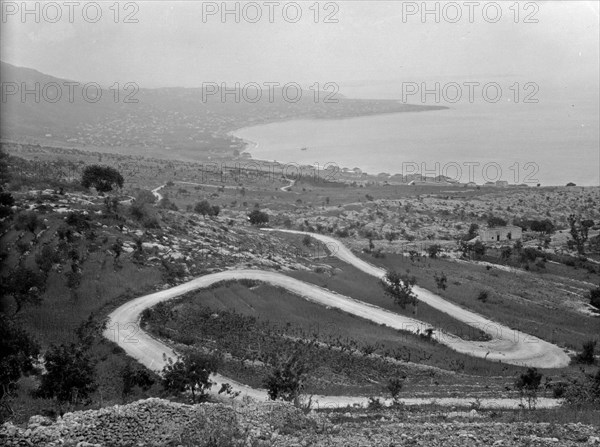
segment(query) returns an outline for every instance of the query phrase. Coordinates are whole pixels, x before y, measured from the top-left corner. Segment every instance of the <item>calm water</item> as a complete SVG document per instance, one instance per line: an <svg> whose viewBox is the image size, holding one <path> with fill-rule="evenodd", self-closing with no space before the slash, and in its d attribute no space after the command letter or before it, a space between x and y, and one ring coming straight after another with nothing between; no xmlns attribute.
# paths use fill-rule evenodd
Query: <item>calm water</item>
<svg viewBox="0 0 600 447"><path fill-rule="evenodd" d="M369 173L408 173L417 169L421 172L428 170L430 175L443 174L468 182L470 170L477 183L500 179L515 183L559 185L572 181L580 185L600 185L600 147L598 97L597 89L584 89L577 86L552 88L540 85L537 104L517 104L508 99L509 93L503 93L503 100L494 104L475 98L474 102L463 101L454 105L446 103L451 109L442 111L393 114L338 120L298 120L245 128L235 132L236 136L255 143L247 149L254 158L306 164L334 162L341 167L358 167ZM402 93L389 88L355 86L342 91L349 97L400 98ZM503 86L512 85L506 81Z"/></svg>

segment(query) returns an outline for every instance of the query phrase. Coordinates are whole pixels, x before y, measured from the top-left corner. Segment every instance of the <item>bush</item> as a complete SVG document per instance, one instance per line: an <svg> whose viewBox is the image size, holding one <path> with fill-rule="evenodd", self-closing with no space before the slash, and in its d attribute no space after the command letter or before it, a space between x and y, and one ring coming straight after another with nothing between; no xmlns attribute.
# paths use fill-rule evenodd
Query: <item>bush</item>
<svg viewBox="0 0 600 447"><path fill-rule="evenodd" d="M120 372L121 377L123 381L123 387L122 392L123 398L131 394L136 386L146 392L154 384L154 380L148 370L135 366L130 363L127 363Z"/></svg>
<svg viewBox="0 0 600 447"><path fill-rule="evenodd" d="M391 270L386 273L385 277L381 280L381 284L384 290L385 294L392 298L396 304L398 304L404 309L408 303L416 307L418 301L416 296L412 289L416 283L416 279L407 275L403 275Z"/></svg>
<svg viewBox="0 0 600 447"><path fill-rule="evenodd" d="M275 359L275 365L271 372L264 382L270 399L275 400L280 399L291 402L298 398L303 389L308 369L306 362L301 359L299 355L296 353L285 359Z"/></svg>
<svg viewBox="0 0 600 447"><path fill-rule="evenodd" d="M575 359L577 363L588 364L593 364L595 361L594 353L597 342L593 340L588 340L583 344L581 353L578 354Z"/></svg>
<svg viewBox="0 0 600 447"><path fill-rule="evenodd" d="M428 247L427 250L429 257L433 259L437 258L438 254L442 251L442 249L440 245L435 244Z"/></svg>
<svg viewBox="0 0 600 447"><path fill-rule="evenodd" d="M387 387L387 389L390 393L392 398L396 403L397 401L400 393L403 387L404 383L403 378L397 377L393 377L388 380Z"/></svg>
<svg viewBox="0 0 600 447"><path fill-rule="evenodd" d="M42 224L38 217L37 213L34 211L25 211L17 214L15 224L15 229L20 230L26 230L34 234L37 228Z"/></svg>
<svg viewBox="0 0 600 447"><path fill-rule="evenodd" d="M597 309L600 310L600 287L590 290L589 294L590 304Z"/></svg>
<svg viewBox="0 0 600 447"><path fill-rule="evenodd" d="M507 221L501 218L494 216L490 216L487 221L488 225L490 228L497 227L505 226L507 225Z"/></svg>
<svg viewBox="0 0 600 447"><path fill-rule="evenodd" d="M478 300L484 302L485 302L488 300L489 296L489 292L487 291L482 291L478 294L477 299Z"/></svg>
<svg viewBox="0 0 600 447"><path fill-rule="evenodd" d="M22 375L28 374L34 370L34 365L39 354L39 346L26 331L21 328L16 322L10 319L2 313L0 313L0 403L0 421L3 421L6 415L5 410L8 414L12 413L8 400L17 387L17 382Z"/></svg>
<svg viewBox="0 0 600 447"><path fill-rule="evenodd" d="M447 277L446 275L443 271L439 277L437 273L434 274L434 279L436 283L438 289L443 290L447 289Z"/></svg>
<svg viewBox="0 0 600 447"><path fill-rule="evenodd" d="M597 408L600 403L600 370L599 368L595 374L586 374L582 380L578 380L576 379L572 380L566 388L564 395L565 400L571 405L582 406L587 404L591 404Z"/></svg>
<svg viewBox="0 0 600 447"><path fill-rule="evenodd" d="M121 174L115 169L109 166L91 165L85 168L82 175L81 184L84 188L94 187L97 191L102 193L111 191L115 185L120 188L123 188L124 180Z"/></svg>
<svg viewBox="0 0 600 447"><path fill-rule="evenodd" d="M195 352L179 358L174 362L170 357L163 370L163 375L162 384L165 390L178 393L190 392L193 403L205 400L209 389L212 387L213 383L210 379L210 375L216 373L218 369L219 361L217 357L210 355L206 355Z"/></svg>
<svg viewBox="0 0 600 447"><path fill-rule="evenodd" d="M69 212L66 218L65 222L69 225L76 228L77 231L83 231L90 228L89 222L90 218L86 215L80 212Z"/></svg>
<svg viewBox="0 0 600 447"><path fill-rule="evenodd" d="M19 265L11 270L7 278L2 278L2 283L0 287L0 291L5 295L9 295L13 297L16 305L16 309L15 313L19 313L25 305L40 305L43 299L43 295L46 285L46 279L44 274L32 271L31 269Z"/></svg>
<svg viewBox="0 0 600 447"><path fill-rule="evenodd" d="M152 204L156 202L156 197L151 191L141 189L137 194L135 198L135 202L143 204L147 203L148 204Z"/></svg>
<svg viewBox="0 0 600 447"><path fill-rule="evenodd" d="M44 365L47 372L42 375L40 385L36 393L41 398L56 398L60 409L64 403L74 404L90 402L91 394L97 389L95 364L84 347L75 344L65 345L52 346L46 351Z"/></svg>
<svg viewBox="0 0 600 447"><path fill-rule="evenodd" d="M521 399L525 398L529 409L534 409L537 401L537 396L542 377L542 374L538 372L536 368L528 368L527 372L520 375L515 382L515 388L520 392Z"/></svg>
<svg viewBox="0 0 600 447"><path fill-rule="evenodd" d="M207 214L208 215L210 216L214 214L213 209L213 208L210 203L206 200L203 200L195 204L194 209L195 212L202 215L204 218Z"/></svg>
<svg viewBox="0 0 600 447"><path fill-rule="evenodd" d="M260 226L261 225L267 224L269 221L269 216L268 214L257 209L254 209L248 216L249 220L252 225Z"/></svg>

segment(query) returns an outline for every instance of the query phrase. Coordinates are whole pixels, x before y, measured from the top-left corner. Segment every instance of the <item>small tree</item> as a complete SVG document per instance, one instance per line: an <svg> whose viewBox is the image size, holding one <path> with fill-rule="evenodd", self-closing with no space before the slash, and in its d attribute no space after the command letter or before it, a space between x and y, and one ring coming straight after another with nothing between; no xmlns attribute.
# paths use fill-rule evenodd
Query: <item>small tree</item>
<svg viewBox="0 0 600 447"><path fill-rule="evenodd" d="M135 263L142 264L144 259L144 250L143 241L142 237L137 237L137 235L134 239L135 248L133 254L133 258Z"/></svg>
<svg viewBox="0 0 600 447"><path fill-rule="evenodd" d="M445 273L443 272L438 277L437 271L434 275L434 279L436 283L438 289L443 290L447 289L447 277Z"/></svg>
<svg viewBox="0 0 600 447"><path fill-rule="evenodd" d="M404 377L398 377L394 376L389 379L386 388L390 393L393 400L396 405L399 401L399 395L403 387L404 383Z"/></svg>
<svg viewBox="0 0 600 447"><path fill-rule="evenodd" d="M469 228L467 235L467 239L470 240L474 238L478 235L479 225L475 223L472 223Z"/></svg>
<svg viewBox="0 0 600 447"><path fill-rule="evenodd" d="M271 372L264 382L270 399L275 400L280 399L291 402L298 398L302 391L308 370L307 363L296 353L287 358L278 358L274 361L276 363Z"/></svg>
<svg viewBox="0 0 600 447"><path fill-rule="evenodd" d="M416 283L416 278L403 275L391 270L386 273L385 277L381 280L381 284L384 290L385 294L392 298L396 304L400 305L404 309L409 304L416 307L418 302L417 297L413 291L413 287Z"/></svg>
<svg viewBox="0 0 600 447"><path fill-rule="evenodd" d="M120 373L123 382L122 395L124 401L127 396L131 395L136 386L145 391L149 390L155 382L150 373L145 369L132 366L131 363L127 363L123 368Z"/></svg>
<svg viewBox="0 0 600 447"><path fill-rule="evenodd" d="M497 227L505 226L507 225L507 221L506 220L499 217L494 216L490 216L487 221L488 225L490 228Z"/></svg>
<svg viewBox="0 0 600 447"><path fill-rule="evenodd" d="M163 370L162 386L168 391L177 393L190 392L192 402L195 403L204 400L213 383L210 379L211 374L217 373L219 362L217 357L210 355L206 355L196 352L194 352L178 358L174 363L170 357Z"/></svg>
<svg viewBox="0 0 600 447"><path fill-rule="evenodd" d="M303 245L307 247L310 247L312 244L312 239L310 235L306 234L303 238L302 241Z"/></svg>
<svg viewBox="0 0 600 447"><path fill-rule="evenodd" d="M81 184L84 188L94 187L98 192L103 193L108 192L113 190L113 187L123 188L124 180L121 174L115 169L109 166L95 165L90 165L85 168L82 175Z"/></svg>
<svg viewBox="0 0 600 447"><path fill-rule="evenodd" d="M42 273L46 276L51 269L53 265L61 262L61 257L57 249L49 244L44 244L39 252L35 256L35 260L36 264Z"/></svg>
<svg viewBox="0 0 600 447"><path fill-rule="evenodd" d="M434 244L427 247L427 252L430 258L435 259L442 250L441 246L437 244Z"/></svg>
<svg viewBox="0 0 600 447"><path fill-rule="evenodd" d="M269 221L269 216L268 214L257 209L254 209L248 216L249 220L252 225L260 226L268 223Z"/></svg>
<svg viewBox="0 0 600 447"><path fill-rule="evenodd" d="M120 267L120 257L123 252L123 241L119 238L117 238L113 244L112 243L111 248L114 253L114 263L115 267Z"/></svg>
<svg viewBox="0 0 600 447"><path fill-rule="evenodd" d="M12 296L15 302L16 306L15 314L19 313L27 304L35 305L40 305L43 299L42 296L45 290L46 284L46 279L44 274L36 272L28 268L19 265L10 271L8 277L3 279L3 283L1 287L3 294Z"/></svg>
<svg viewBox="0 0 600 447"><path fill-rule="evenodd" d="M208 201L207 200L203 200L195 204L194 209L195 212L202 215L205 219L206 215L211 215L212 211L212 207Z"/></svg>
<svg viewBox="0 0 600 447"><path fill-rule="evenodd" d="M519 392L522 400L526 398L528 406L530 410L535 408L537 401L538 392L543 375L538 372L536 368L528 368L527 372L520 375L515 382L515 387Z"/></svg>
<svg viewBox="0 0 600 447"><path fill-rule="evenodd" d="M508 261L510 258L512 254L512 249L510 246L506 246L501 248L501 259L504 261Z"/></svg>
<svg viewBox="0 0 600 447"><path fill-rule="evenodd" d="M156 202L156 197L151 191L142 189L137 194L135 198L135 202L143 204L147 203L148 204L152 204Z"/></svg>
<svg viewBox="0 0 600 447"><path fill-rule="evenodd" d="M17 387L17 382L21 376L31 373L34 369L34 365L39 354L39 346L26 331L19 326L16 322L10 319L4 314L0 312L0 421L13 413L10 402L10 399Z"/></svg>
<svg viewBox="0 0 600 447"><path fill-rule="evenodd" d="M95 365L87 350L81 345L72 344L68 345L51 346L46 353L44 363L46 371L41 377L41 382L37 392L38 396L45 398L55 398L62 413L63 404L75 405L79 403L86 403L90 401L92 393L97 389Z"/></svg>
<svg viewBox="0 0 600 447"><path fill-rule="evenodd" d="M20 213L16 216L15 227L18 230L26 230L30 232L35 236L35 232L38 227L42 225L42 223L35 211L25 211Z"/></svg>
<svg viewBox="0 0 600 447"><path fill-rule="evenodd" d="M570 404L578 407L592 405L592 408L597 408L600 403L600 369L598 369L595 374L585 374L583 380L573 379L571 381L566 387L564 395L566 401Z"/></svg>
<svg viewBox="0 0 600 447"><path fill-rule="evenodd" d="M595 224L592 220L582 220L581 216L577 216L573 214L568 216L568 221L570 228L570 234L574 243L578 253L582 255L585 254L585 244L588 238L589 229Z"/></svg>
<svg viewBox="0 0 600 447"><path fill-rule="evenodd" d="M553 223L548 219L547 219L539 221L535 220L531 221L530 227L532 231L534 231L545 234L551 234L555 232L555 227Z"/></svg>
<svg viewBox="0 0 600 447"><path fill-rule="evenodd" d="M590 365L595 363L595 357L594 355L595 349L597 342L594 340L589 340L583 343L581 354L580 352L575 358L578 363L586 364Z"/></svg>
<svg viewBox="0 0 600 447"><path fill-rule="evenodd" d="M472 246L472 252L475 254L476 258L480 258L484 256L486 252L486 248L485 244L480 241L476 241Z"/></svg>

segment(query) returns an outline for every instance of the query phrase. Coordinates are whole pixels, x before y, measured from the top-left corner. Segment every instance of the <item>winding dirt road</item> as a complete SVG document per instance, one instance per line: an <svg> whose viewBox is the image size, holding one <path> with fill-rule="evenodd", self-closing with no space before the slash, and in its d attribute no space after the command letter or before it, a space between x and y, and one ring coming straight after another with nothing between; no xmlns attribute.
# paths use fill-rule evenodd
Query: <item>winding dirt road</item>
<svg viewBox="0 0 600 447"><path fill-rule="evenodd" d="M567 354L557 346L523 332L514 330L445 300L439 296L416 285L413 289L419 300L449 315L458 320L483 331L493 338L487 342L467 341L443 332L433 332L438 341L461 353L517 365L545 368L560 368L568 366L570 360ZM266 231L275 231L293 234L308 235L324 243L332 255L364 272L377 278L382 278L387 272L383 269L375 266L359 258L338 240L328 236L292 230L262 229ZM426 325L422 322L417 323L421 325Z"/></svg>
<svg viewBox="0 0 600 447"><path fill-rule="evenodd" d="M183 284L129 301L112 312L104 336L119 345L131 356L150 369L160 372L166 363L166 357L174 358L176 354L170 347L141 330L139 324L141 312L146 309L194 290L202 289L219 282L229 280L251 279L281 287L310 301L326 306L332 307L396 329L421 333L431 325L384 309L275 272L237 269L206 275ZM568 365L569 358L560 348L542 340L497 324L479 315L448 302L425 289L415 288L418 298L461 321L478 327L494 337L492 341L486 342L467 341L443 332L434 332L433 336L440 342L457 351L470 355L521 365L558 368ZM322 235L289 230L269 230L300 234L306 234L326 244L334 256L375 277L381 278L386 272L358 258L338 240ZM337 405L366 405L367 397L314 396L315 405L322 407ZM254 389L217 374L212 380L218 385L212 388L215 393L222 383L228 383L243 394L264 401L267 397L265 390ZM520 401L514 399L482 399L482 405L488 407L517 407ZM435 399L438 404L456 405L468 403L474 399L450 399ZM405 404L412 405L427 403L428 399L406 399ZM539 405L548 407L557 405L557 400L540 400ZM159 187L153 193L158 194Z"/></svg>

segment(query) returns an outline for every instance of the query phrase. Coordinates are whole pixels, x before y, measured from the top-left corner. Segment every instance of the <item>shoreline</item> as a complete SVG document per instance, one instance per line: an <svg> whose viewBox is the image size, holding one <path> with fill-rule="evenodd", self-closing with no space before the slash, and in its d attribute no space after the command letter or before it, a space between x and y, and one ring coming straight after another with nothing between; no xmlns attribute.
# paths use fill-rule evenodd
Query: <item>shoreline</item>
<svg viewBox="0 0 600 447"><path fill-rule="evenodd" d="M321 163L317 162L311 163L301 162L288 151L290 160L286 162L276 158L255 158L255 150L261 146L260 142L239 136L238 132L272 124L295 122L318 122L328 120L340 121L351 119L390 115L390 113L376 115L360 116L350 118L310 119L293 119L263 123L238 128L227 132L227 136L234 138L243 143L244 148L239 154L248 154L248 160L253 160L257 162L274 163L281 165L291 164L299 166L305 166L320 170L325 166L330 166L334 164L342 171L357 180L367 180L390 181L396 183L394 177L408 177L417 184L422 185L452 186L459 185L468 188L482 187L489 188L495 187L499 188L508 187L512 188L561 187L600 188L600 181L581 179L573 178L560 183L544 183L536 179L526 181L528 171L524 169L519 173L523 175L521 182L516 182L510 178L510 174L495 179L491 179L493 184L486 182L486 178L479 175L473 180L464 175L466 171L462 171L459 176L452 177L452 166L450 175L446 175L446 170L440 170L436 175L428 174L423 167L423 172L419 171L422 166L429 167L429 162L422 162L417 164L418 171L405 173L387 171L381 167L381 172L377 173L377 169L373 170L363 169L363 163L354 161L348 162L343 165L333 162ZM460 162L450 161L446 163L434 161L433 163L437 171L437 166L456 165L462 166ZM500 164L500 169L507 168L506 173L513 169L515 162L504 161L506 166ZM481 161L481 165L493 164L499 165L497 161L491 159ZM444 177L451 181L442 181L437 177ZM463 162L464 167L471 163ZM408 181L403 181L402 184L408 184ZM523 162L523 166L531 164ZM380 174L387 174L387 176L380 176ZM568 183L575 183L569 187ZM279 154L286 152L280 150ZM358 168L359 174L354 170Z"/></svg>

